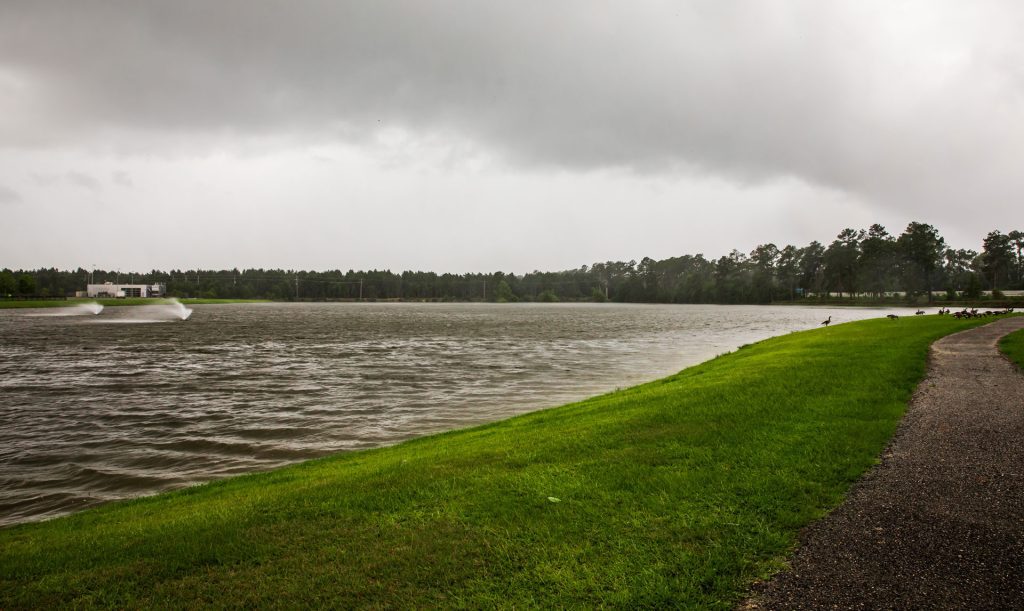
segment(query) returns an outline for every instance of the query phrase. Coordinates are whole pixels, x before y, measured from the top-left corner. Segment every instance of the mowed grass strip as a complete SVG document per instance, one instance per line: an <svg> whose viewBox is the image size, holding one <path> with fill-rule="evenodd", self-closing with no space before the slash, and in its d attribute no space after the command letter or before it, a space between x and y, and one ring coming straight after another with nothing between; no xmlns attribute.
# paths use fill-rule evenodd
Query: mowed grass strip
<svg viewBox="0 0 1024 611"><path fill-rule="evenodd" d="M64 307L70 307L82 303L89 303L95 301L91 299L69 299L65 300L61 299L43 300L14 300L0 299L0 309L16 309L39 308Z"/></svg>
<svg viewBox="0 0 1024 611"><path fill-rule="evenodd" d="M1020 330L1007 335L1000 340L999 345L1000 349L1013 361L1021 368L1024 369L1024 330Z"/></svg>
<svg viewBox="0 0 1024 611"><path fill-rule="evenodd" d="M942 336L981 323L931 316L858 322L784 336L754 344L662 380L484 426L422 438L384 449L343 454L274 471L105 506L64 518L0 530L0 608L77 606L132 607L200 606L466 607L651 606L730 608L752 581L780 568L800 528L838 503L850 484L877 460L924 371L929 343Z"/></svg>

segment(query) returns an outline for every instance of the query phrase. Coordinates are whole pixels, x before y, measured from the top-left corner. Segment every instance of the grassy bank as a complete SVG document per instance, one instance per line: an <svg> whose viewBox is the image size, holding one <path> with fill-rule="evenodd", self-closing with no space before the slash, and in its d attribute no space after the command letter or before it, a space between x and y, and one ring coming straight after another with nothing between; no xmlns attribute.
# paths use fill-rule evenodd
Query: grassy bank
<svg viewBox="0 0 1024 611"><path fill-rule="evenodd" d="M1020 330L1005 336L1000 342L1000 349L1013 361L1024 370L1024 330Z"/></svg>
<svg viewBox="0 0 1024 611"><path fill-rule="evenodd" d="M104 306L128 306L149 305L167 303L169 300L146 298L128 298L118 299L108 298L100 299L78 298L70 298L66 300L0 300L0 309L23 308L35 308L68 307L84 303L99 303ZM254 299L210 299L196 298L194 299L179 299L185 305L200 304L252 303L260 302L266 302L270 300Z"/></svg>
<svg viewBox="0 0 1024 611"><path fill-rule="evenodd" d="M205 298L182 298L178 300L185 305L206 304L222 304L245 303L269 303L273 300L265 299L227 299Z"/></svg>
<svg viewBox="0 0 1024 611"><path fill-rule="evenodd" d="M980 310L993 310L1011 307L1019 308L1024 307L1024 298L1018 297L1009 297L1001 299L984 298L978 299L970 299L960 298L952 300L935 298L930 304L924 297L913 300L908 300L904 298L889 298L877 299L873 298L817 299L810 298L799 300L774 302L769 305L819 306L826 307L874 307L897 308L922 308L930 313L939 308L950 308L956 310L966 308L976 308Z"/></svg>
<svg viewBox="0 0 1024 611"><path fill-rule="evenodd" d="M78 303L84 303L93 301L95 300L77 299L29 300L14 300L0 299L0 309L40 308L59 307L67 307L72 306Z"/></svg>
<svg viewBox="0 0 1024 611"><path fill-rule="evenodd" d="M303 606L484 607L619 606L732 607L752 580L778 569L802 526L839 502L849 484L875 462L924 371L928 344L939 337L981 323L929 316L864 321L784 336L752 345L665 379L576 403L472 429L427 437L385 449L345 454L270 472L103 507L57 520L0 530L0 608L70 606Z"/></svg>

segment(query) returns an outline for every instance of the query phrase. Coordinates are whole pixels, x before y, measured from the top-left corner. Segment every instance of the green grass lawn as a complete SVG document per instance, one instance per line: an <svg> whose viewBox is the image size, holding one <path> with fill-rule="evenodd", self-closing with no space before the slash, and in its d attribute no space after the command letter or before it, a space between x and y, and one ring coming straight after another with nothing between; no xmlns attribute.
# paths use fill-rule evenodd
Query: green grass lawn
<svg viewBox="0 0 1024 611"><path fill-rule="evenodd" d="M184 304L188 305L201 304L220 304L243 303L268 303L272 301L268 299L230 299L208 298L182 298L178 300Z"/></svg>
<svg viewBox="0 0 1024 611"><path fill-rule="evenodd" d="M0 309L40 308L57 307L68 307L79 303L83 303L95 301L90 299L42 300L14 300L0 299Z"/></svg>
<svg viewBox="0 0 1024 611"><path fill-rule="evenodd" d="M141 298L124 298L120 299L112 298L93 299L89 298L70 298L66 300L0 300L0 309L27 308L68 307L83 303L99 303L104 306L126 306L149 305L167 303L167 299ZM193 299L179 299L185 305L199 304L249 303L270 301L259 299L215 299L195 298Z"/></svg>
<svg viewBox="0 0 1024 611"><path fill-rule="evenodd" d="M937 338L981 323L934 316L856 322L766 340L655 382L485 426L426 437L384 449L343 454L290 467L107 506L47 522L0 529L0 608L72 606L157 607L225 606L522 607L586 606L732 608L752 581L779 569L794 545L798 530L841 500L850 483L876 462L924 371L928 345Z"/></svg>
<svg viewBox="0 0 1024 611"><path fill-rule="evenodd" d="M1024 330L1020 330L1005 336L1000 342L1000 349L1013 361L1024 370Z"/></svg>

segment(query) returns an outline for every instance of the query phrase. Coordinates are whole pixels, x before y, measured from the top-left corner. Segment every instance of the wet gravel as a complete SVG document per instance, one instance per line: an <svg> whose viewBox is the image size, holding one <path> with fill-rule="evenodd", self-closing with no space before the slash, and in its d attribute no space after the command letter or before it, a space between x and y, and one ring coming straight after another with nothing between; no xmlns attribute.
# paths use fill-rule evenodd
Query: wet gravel
<svg viewBox="0 0 1024 611"><path fill-rule="evenodd" d="M1024 376L996 348L999 337L1024 327L1024 317L1010 318L943 338L932 346L929 369L881 463L852 488L847 500L830 515L805 529L790 569L757 586L742 607L754 609L1024 609Z"/></svg>

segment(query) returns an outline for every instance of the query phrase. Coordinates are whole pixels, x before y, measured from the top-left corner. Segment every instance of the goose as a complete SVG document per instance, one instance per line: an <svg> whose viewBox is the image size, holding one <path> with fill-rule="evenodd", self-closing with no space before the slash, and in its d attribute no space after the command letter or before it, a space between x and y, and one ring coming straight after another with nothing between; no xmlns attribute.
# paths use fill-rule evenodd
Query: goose
<svg viewBox="0 0 1024 611"><path fill-rule="evenodd" d="M895 314L888 314L887 317L888 318L891 320L898 320L899 316Z"/></svg>
<svg viewBox="0 0 1024 611"><path fill-rule="evenodd" d="M829 317L825 320L821 322L821 326L822 325L827 327L830 323L831 321L831 315L829 315Z"/></svg>

